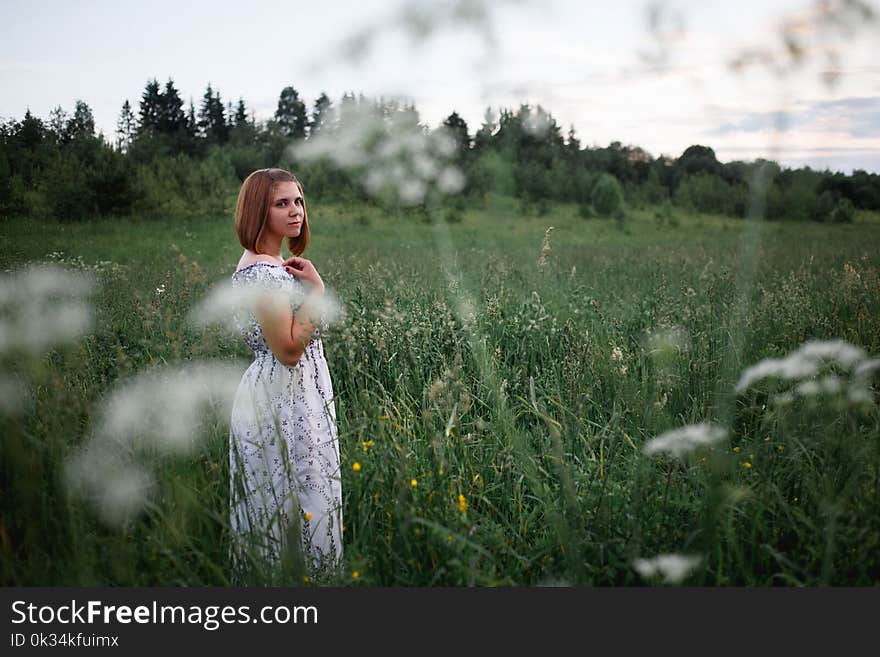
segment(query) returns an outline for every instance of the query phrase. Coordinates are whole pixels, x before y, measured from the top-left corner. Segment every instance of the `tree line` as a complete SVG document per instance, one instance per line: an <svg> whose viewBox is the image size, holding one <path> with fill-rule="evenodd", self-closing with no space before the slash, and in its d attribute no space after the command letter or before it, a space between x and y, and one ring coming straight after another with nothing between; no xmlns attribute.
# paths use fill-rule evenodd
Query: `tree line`
<svg viewBox="0 0 880 657"><path fill-rule="evenodd" d="M280 92L274 116L257 122L242 98L224 103L219 91L208 84L197 109L192 100L185 104L172 79L161 85L154 78L147 82L136 109L125 99L114 136L96 134L93 113L86 103L78 100L71 115L59 106L44 120L27 111L21 120L0 121L0 211L4 216L21 215L68 220L130 215L211 216L230 212L242 178L255 169L274 165L295 169L312 197L374 203L353 172L324 161L298 161L296 143L307 142L326 131L344 131L350 113L335 110L356 107L386 119L406 112L426 135L432 131L420 123L414 105L345 93L338 107L324 92L309 106L292 85ZM439 128L454 140L454 161L464 174L467 186L453 203L485 201L489 192L517 197L525 211L541 212L553 203L577 203L584 216L620 214L625 207L660 206L743 217L751 212L751 191L759 181L766 186L764 216L773 220L852 221L855 209L880 210L880 175L857 170L850 175L807 168L790 169L768 160L719 162L710 146L691 145L678 158L654 157L640 147L613 142L606 147L583 147L572 126L566 133L551 114L539 106L522 105L516 109L487 110L480 126L473 133L463 118L453 111Z"/></svg>

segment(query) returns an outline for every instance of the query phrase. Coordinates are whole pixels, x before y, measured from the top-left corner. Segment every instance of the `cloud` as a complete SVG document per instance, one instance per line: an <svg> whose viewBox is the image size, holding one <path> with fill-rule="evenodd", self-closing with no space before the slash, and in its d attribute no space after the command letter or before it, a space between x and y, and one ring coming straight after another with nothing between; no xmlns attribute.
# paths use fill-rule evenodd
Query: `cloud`
<svg viewBox="0 0 880 657"><path fill-rule="evenodd" d="M832 131L853 139L865 139L880 138L880 96L873 97L851 97L827 101L815 101L802 103L790 110L743 112L736 113L733 119L705 132L707 136L720 136L739 133L751 133L789 130L823 132Z"/></svg>

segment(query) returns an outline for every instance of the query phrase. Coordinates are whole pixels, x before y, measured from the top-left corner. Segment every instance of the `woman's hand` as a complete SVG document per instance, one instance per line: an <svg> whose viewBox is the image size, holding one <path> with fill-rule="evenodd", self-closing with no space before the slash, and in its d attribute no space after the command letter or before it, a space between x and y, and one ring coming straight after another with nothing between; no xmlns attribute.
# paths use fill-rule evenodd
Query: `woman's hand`
<svg viewBox="0 0 880 657"><path fill-rule="evenodd" d="M320 294L324 294L324 285L322 279L313 265L308 259L295 256L284 261L284 266L286 271L294 275L301 280L309 284Z"/></svg>

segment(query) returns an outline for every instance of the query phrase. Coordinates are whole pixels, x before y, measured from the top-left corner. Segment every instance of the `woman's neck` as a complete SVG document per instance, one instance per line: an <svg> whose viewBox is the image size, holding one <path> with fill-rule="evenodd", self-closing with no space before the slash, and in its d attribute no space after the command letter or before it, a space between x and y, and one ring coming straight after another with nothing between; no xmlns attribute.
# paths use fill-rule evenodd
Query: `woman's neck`
<svg viewBox="0 0 880 657"><path fill-rule="evenodd" d="M267 255L282 260L282 239L273 240L275 239L264 239L258 248L262 254Z"/></svg>

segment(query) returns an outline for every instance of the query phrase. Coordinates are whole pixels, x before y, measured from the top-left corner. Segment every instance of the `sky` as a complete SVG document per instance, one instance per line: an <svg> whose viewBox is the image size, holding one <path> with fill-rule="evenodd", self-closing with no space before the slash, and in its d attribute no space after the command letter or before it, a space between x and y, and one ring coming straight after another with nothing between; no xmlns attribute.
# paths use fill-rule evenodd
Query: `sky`
<svg viewBox="0 0 880 657"><path fill-rule="evenodd" d="M122 103L128 98L135 109L148 79L172 79L184 98L198 104L208 82L227 101L242 98L258 120L272 117L282 87L293 85L310 107L323 91L336 102L345 91L413 100L424 123L436 128L454 109L466 120L473 135L488 108L542 105L567 132L571 125L584 146L606 146L613 140L677 158L692 143L711 146L721 161L767 157L786 165L845 171L861 169L880 173L880 60L873 56L880 39L880 4L869 0L875 18L817 10L811 0L740 0L736 3L687 0L652 2L629 0L377 0L265 3L102 0L46 1L0 0L0 118L20 119L27 109L45 119L58 104L71 113L77 98L90 104L99 130L112 140ZM826 9L846 5L845 1L827 0ZM747 62L738 71L732 62Z"/></svg>

